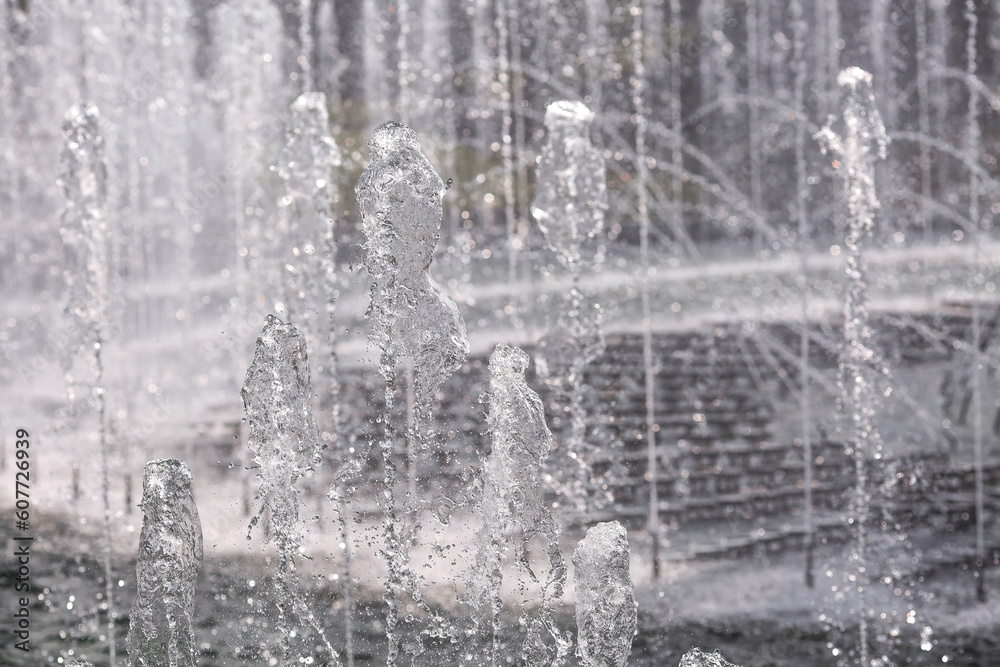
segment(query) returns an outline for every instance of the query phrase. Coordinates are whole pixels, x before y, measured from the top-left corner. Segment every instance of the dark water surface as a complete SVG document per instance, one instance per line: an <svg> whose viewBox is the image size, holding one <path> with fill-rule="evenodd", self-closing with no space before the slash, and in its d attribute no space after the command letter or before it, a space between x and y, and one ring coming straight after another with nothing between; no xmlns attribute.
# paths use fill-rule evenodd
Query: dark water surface
<svg viewBox="0 0 1000 667"><path fill-rule="evenodd" d="M10 535L5 535L6 548L0 571L2 618L0 625L0 665L29 666L64 663L71 657L86 657L97 667L108 664L107 647L102 639L103 613L99 611L103 586L98 548L86 536L78 538L82 548L72 554L66 549L38 549L31 554L31 653L15 651L12 620L16 602L13 595L16 572ZM833 648L848 649L856 643L857 628L843 630L820 622L814 615L789 613L781 618L757 619L743 616L708 621L672 618L644 609L640 602L639 627L629 662L632 667L676 666L684 652L692 648L719 649L728 660L745 667L779 665L826 665L856 664L850 652L833 655ZM272 569L258 557L233 560L206 560L197 589L195 632L200 647L199 666L269 665L274 639L274 609L269 606L269 578L248 576ZM1000 665L1000 623L993 632L936 630L929 651L920 648L919 627L907 627L888 649L893 665ZM400 665L444 665L475 664L486 655L486 636L460 624L467 623L468 609L440 610L470 632L459 641L435 638L425 639L423 654L402 656ZM355 615L355 665L384 665L386 649L383 626L384 607L376 592L368 591L357 604ZM338 588L328 588L325 583L311 591L313 609L330 611L319 615L334 646L341 650L344 645L342 607ZM117 586L115 603L120 615L116 630L119 664L123 666L128 617L135 590L134 563L118 563L115 568L124 585ZM502 653L506 664L520 665L518 648L524 636L517 632L516 619L510 619ZM568 631L573 621L568 611L561 620ZM417 644L411 640L406 644L412 653ZM886 651L873 648L873 656ZM567 664L579 665L574 656Z"/></svg>

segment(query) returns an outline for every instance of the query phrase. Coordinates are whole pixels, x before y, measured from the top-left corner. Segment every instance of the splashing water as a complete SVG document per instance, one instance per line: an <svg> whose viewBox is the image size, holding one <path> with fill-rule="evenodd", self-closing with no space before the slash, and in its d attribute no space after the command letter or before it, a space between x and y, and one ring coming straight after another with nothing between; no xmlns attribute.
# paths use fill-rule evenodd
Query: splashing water
<svg viewBox="0 0 1000 667"><path fill-rule="evenodd" d="M630 553L626 530L619 522L604 522L591 527L575 549L572 560L575 567L574 578L576 593L576 614L578 633L578 652L585 667L624 667L637 629L637 606L634 594L634 587L629 573Z"/></svg>
<svg viewBox="0 0 1000 667"><path fill-rule="evenodd" d="M107 224L105 218L107 202L107 165L104 156L104 140L101 132L99 111L96 106L79 103L68 109L63 124L64 140L58 183L62 187L66 201L59 231L66 251L64 273L68 297L66 310L71 319L70 325L78 338L67 353L82 354L103 342L108 327L106 302L109 282L107 256ZM71 399L76 396L75 380L71 374L67 376ZM64 367L72 367L72 359L64 359ZM98 350L92 361L95 366L100 357ZM95 368L95 374L100 374L104 368Z"/></svg>
<svg viewBox="0 0 1000 667"><path fill-rule="evenodd" d="M104 155L104 142L100 127L100 116L96 106L79 103L68 109L63 124L64 146L61 158L59 181L67 201L60 230L64 243L70 251L68 261L76 266L67 267L66 276L71 295L70 310L93 327L104 326L100 319L103 314L108 282L106 255L106 234L105 209L107 201L107 167Z"/></svg>
<svg viewBox="0 0 1000 667"><path fill-rule="evenodd" d="M286 131L286 141L278 157L277 171L285 183L285 193L281 201L279 257L276 263L282 283L282 299L290 321L295 322L307 335L312 343L329 343L333 302L331 295L336 286L335 260L336 252L333 235L332 207L335 200L332 171L341 164L340 152L330 133L326 96L318 92L308 92L298 96L291 106L291 116ZM325 348L322 355L324 365L328 362L329 354Z"/></svg>
<svg viewBox="0 0 1000 667"><path fill-rule="evenodd" d="M573 283L571 288L560 300L556 321L539 341L537 362L539 375L548 385L561 394L570 418L570 432L565 454L580 467L566 481L565 496L580 510L585 509L587 492L586 483L591 479L584 454L586 431L582 375L587 366L604 352L605 346L599 305L590 301L580 289L580 276L583 265L595 266L602 261L603 247L601 243L605 211L608 207L604 157L590 142L589 128L596 115L580 102L558 101L549 105L546 111L545 124L549 134L538 170L537 193L531 208L550 249L570 272Z"/></svg>
<svg viewBox="0 0 1000 667"><path fill-rule="evenodd" d="M338 515L338 525L344 554L341 575L345 640L344 649L347 667L354 667L354 622L353 618L354 606L352 555L352 542L346 497L348 485L347 480L357 475L359 466L356 461L342 464L331 484L326 497Z"/></svg>
<svg viewBox="0 0 1000 667"><path fill-rule="evenodd" d="M418 413L425 413L441 384L463 364L470 349L464 322L455 302L431 276L429 269L440 233L444 184L421 150L413 131L400 123L388 122L376 129L369 143L371 162L360 178L355 189L366 235L366 266L373 279L369 312L372 322L370 339L381 351L380 371L387 383L395 381L398 358L406 357L414 363L416 378L416 400Z"/></svg>
<svg viewBox="0 0 1000 667"><path fill-rule="evenodd" d="M531 207L531 213L536 219L549 247L566 267L572 269L596 261L601 251L599 242L603 228L604 214L608 207L604 157L592 144L589 137L589 128L596 115L583 104L578 102L558 101L546 107L545 124L549 134L538 170L537 193Z"/></svg>
<svg viewBox="0 0 1000 667"><path fill-rule="evenodd" d="M866 599L870 580L867 526L870 500L867 473L869 458L882 458L882 443L875 421L878 398L878 375L885 375L885 367L868 344L872 337L867 306L868 291L863 253L863 239L871 236L874 217L879 205L875 185L875 161L884 158L889 139L875 103L871 74L857 67L851 67L841 71L837 79L841 89L843 114L841 120L831 116L817 136L824 154L833 153L835 167L843 174L848 210L845 242L848 283L844 305L844 340L838 380L841 389L840 412L848 434L847 446L853 455L855 464L855 491L852 503L852 519L856 533L856 552L853 557L858 596L859 626L859 665L869 665L868 629L870 614Z"/></svg>
<svg viewBox="0 0 1000 667"><path fill-rule="evenodd" d="M502 562L510 534L518 535L513 544L516 560L524 573L534 582L541 583L529 564L527 552L529 542L538 536L542 537L550 570L542 586L542 595L537 615L530 623L522 654L527 666L560 664L569 650L570 641L555 627L552 616L552 601L561 598L567 575L566 566L558 546L559 528L545 504L541 484L542 466L552 446L552 436L545 422L544 407L538 395L528 387L524 375L529 363L529 356L518 348L499 343L489 359L490 380L488 426L493 445L483 468L482 526L479 536L479 549L475 567L468 583L473 606L489 606L493 636L493 665L498 659L501 602Z"/></svg>
<svg viewBox="0 0 1000 667"><path fill-rule="evenodd" d="M265 520L268 541L275 541L279 557L279 569L275 582L281 657L289 664L297 664L298 656L292 656L290 615L307 624L316 632L333 665L340 665L339 658L306 603L296 573L294 558L299 554L301 542L297 481L321 462L322 446L312 410L312 389L305 338L297 328L269 315L256 344L256 351L242 390L245 411L250 427L248 446L257 469L260 486L257 496L258 508L250 523L247 539L258 522ZM302 653L311 653L311 647L302 646Z"/></svg>
<svg viewBox="0 0 1000 667"><path fill-rule="evenodd" d="M337 448L343 427L340 410L340 382L338 376L334 321L339 280L336 269L337 250L333 209L338 199L333 182L334 170L342 164L339 148L331 135L325 93L307 92L298 96L291 106L291 115L286 131L286 141L278 156L277 172L285 182L285 193L281 201L281 254L276 264L283 283L280 298L291 320L298 323L314 351L314 374L325 392L321 400L327 420L321 424L328 446ZM338 516L338 524L345 547L342 585L344 597L345 647L348 665L353 664L352 575L350 569L350 545L347 510L347 480L356 474L356 465L343 460L326 496Z"/></svg>
<svg viewBox="0 0 1000 667"><path fill-rule="evenodd" d="M98 108L80 102L68 110L63 124L64 146L61 158L59 181L67 200L60 230L75 265L65 271L69 292L69 311L75 318L75 323L84 333L80 349L92 348L93 386L92 393L98 414L104 531L103 553L107 612L107 631L110 665L116 666L115 616L112 581L112 547L109 454L104 377L103 350L110 324L107 314L108 286L107 229L104 212L107 199L107 172ZM71 400L74 392L70 378Z"/></svg>
<svg viewBox="0 0 1000 667"><path fill-rule="evenodd" d="M553 412L568 412L570 429L555 462L559 474L561 505L582 514L595 499L593 491L593 474L589 461L597 446L587 442L587 410L585 404L586 383L583 376L586 368L604 352L605 344L599 305L586 298L575 285L566 295L560 296L556 321L540 339L537 348L537 368L539 376L555 392Z"/></svg>
<svg viewBox="0 0 1000 667"><path fill-rule="evenodd" d="M835 168L845 167L844 174L849 207L848 230L856 242L863 235L871 235L875 212L879 207L874 179L874 164L876 159L884 159L890 141L877 107L872 89L872 75L859 67L848 67L838 74L837 81L841 91L842 117L830 116L826 124L815 136L824 154L832 153L845 164L836 163Z"/></svg>
<svg viewBox="0 0 1000 667"><path fill-rule="evenodd" d="M300 477L320 462L321 447L311 405L312 390L305 341L300 331L293 325L284 323L274 316L269 316L257 341L254 359L247 373L242 393L245 411L250 425L249 446L253 461L259 468L258 476L261 482L258 499L262 503L250 526L251 531L266 510L270 510L274 539L284 554L289 552L285 547L297 547L300 540L298 532L298 505L294 485Z"/></svg>
<svg viewBox="0 0 1000 667"><path fill-rule="evenodd" d="M311 199L314 206L326 208L332 195L329 180L332 169L341 165L339 149L330 133L326 95L320 92L307 92L298 96L291 106L291 116L286 135L286 142L279 157L278 173L285 180L289 195Z"/></svg>
<svg viewBox="0 0 1000 667"><path fill-rule="evenodd" d="M470 349L464 322L454 300L435 282L429 270L440 232L444 183L421 151L414 132L398 122L387 122L377 128L369 142L371 161L355 187L366 240L366 266L372 278L368 316L371 321L369 341L380 349L380 372L386 384L385 398L388 411L392 410L397 367L402 359L406 359L413 372L413 396L407 436L412 471L416 454L427 455L437 440L431 428L432 399L445 380L463 364ZM448 623L424 603L417 575L411 570L409 552L416 523L416 507L407 513L408 529L398 512L395 487L397 479L393 428L387 414L382 420L388 431L379 443L385 469L385 492L380 501L387 516L385 528L385 555L389 572L386 584L386 632L389 645L387 664L393 666L403 643L398 632L400 595L407 592L422 610L431 614L432 635L449 635Z"/></svg>
<svg viewBox="0 0 1000 667"><path fill-rule="evenodd" d="M678 667L737 667L723 658L717 651L710 654L702 651L696 648L691 650L683 656Z"/></svg>
<svg viewBox="0 0 1000 667"><path fill-rule="evenodd" d="M320 425L328 445L336 448L343 426L340 422L340 383L338 379L334 321L338 288L333 210L337 198L333 182L334 170L341 165L340 151L330 133L326 95L318 92L307 92L298 96L291 106L290 120L286 128L286 141L278 156L277 172L285 182L285 193L281 201L279 256L274 264L279 274L282 292L279 296L291 322L296 324L306 337L313 354L312 376L323 389L320 405L326 418ZM339 503L346 501L340 488L334 495Z"/></svg>
<svg viewBox="0 0 1000 667"><path fill-rule="evenodd" d="M196 665L196 645L192 628L195 583L203 558L202 530L197 508L191 493L192 476L186 464L176 459L162 459L147 463L144 473L142 506L143 520L136 568L138 591L131 613L127 643L132 667L149 667L166 665L192 667Z"/></svg>
<svg viewBox="0 0 1000 667"><path fill-rule="evenodd" d="M230 300L229 318L231 322L248 321L243 312L258 313L258 296L266 290L259 283L269 267L261 259L275 259L272 249L279 246L273 227L263 228L256 209L263 207L264 177L259 168L268 164L270 141L267 130L273 121L276 126L285 106L285 93L279 81L278 59L270 56L279 46L282 36L280 7L266 0L244 0L239 3L221 3L216 10L220 29L217 37L221 53L220 74L226 80L229 93L225 123L220 139L225 142L227 159L236 161L243 167L233 173L231 196L226 198L225 207L220 213L234 220L234 261L232 265L235 285L242 298ZM252 335L235 337L232 352L233 364L240 369L249 355ZM263 247L254 247L257 239L263 237L268 241ZM280 96L269 92L282 90ZM272 312L269 307L263 314Z"/></svg>

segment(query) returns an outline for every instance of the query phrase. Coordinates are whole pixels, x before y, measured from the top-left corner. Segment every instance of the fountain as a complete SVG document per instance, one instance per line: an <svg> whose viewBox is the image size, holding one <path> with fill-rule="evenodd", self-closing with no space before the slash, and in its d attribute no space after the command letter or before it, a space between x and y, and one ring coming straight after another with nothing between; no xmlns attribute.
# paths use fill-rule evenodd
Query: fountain
<svg viewBox="0 0 1000 667"><path fill-rule="evenodd" d="M649 121L646 113L645 72L644 6L640 1L633 4L632 49L636 70L632 82L632 103L635 111L636 191L636 210L639 223L639 285L641 309L645 419L646 471L648 487L648 509L646 529L651 541L652 574L654 579L659 579L661 534L659 491L660 471L656 431L655 372L653 357L650 293L650 259L649 236L651 224L649 209L649 174L646 139ZM671 76L672 92L677 93L676 69L676 49L671 50ZM674 195L676 199L671 210L676 226L680 220L678 183L675 182ZM679 111L679 98L671 96L671 108L676 122ZM681 157L679 151L673 151L674 167L678 167ZM671 18L675 16L676 7L672 2L670 6ZM671 34L672 45L677 34Z"/></svg>
<svg viewBox="0 0 1000 667"><path fill-rule="evenodd" d="M443 291L428 271L440 231L444 183L421 151L414 132L400 123L388 122L378 127L369 142L371 162L357 183L356 192L366 237L366 265L372 278L369 314L372 324L369 339L380 351L379 371L385 383L385 407L392 409L399 358L406 358L412 367L414 399L408 410L406 441L409 466L414 469L417 456L430 456L437 444L430 417L434 399L443 382L460 367L469 351L464 321L454 300ZM385 556L389 573L386 583L386 632L389 645L388 666L395 665L403 641L397 631L401 598L406 593L424 610L433 615L435 625L445 623L424 604L418 577L411 569L409 551L420 506L413 494L415 483L410 484L410 496L405 504L397 505L394 435L391 421L383 416L387 432L379 444L385 473L381 507L385 513ZM408 510L405 516L399 515L402 508Z"/></svg>
<svg viewBox="0 0 1000 667"><path fill-rule="evenodd" d="M721 657L718 652L707 654L698 649L694 649L684 656L680 662L679 667L736 667Z"/></svg>
<svg viewBox="0 0 1000 667"><path fill-rule="evenodd" d="M280 292L275 301L318 347L322 345L320 368L333 378L334 342L333 338L334 300L331 296L336 289L336 247L333 230L334 226L333 208L337 203L332 181L334 170L341 165L340 152L330 133L326 98L324 94L311 92L300 95L291 105L291 117L286 133L286 142L279 154L277 170L285 184L285 193L281 201L282 211L280 229L273 243L275 256L272 268L277 274L271 282Z"/></svg>
<svg viewBox="0 0 1000 667"><path fill-rule="evenodd" d="M981 662L994 652L986 593L997 571L995 438L999 436L997 246L991 224L1000 194L997 137L996 2L753 3L732 0L557 3L499 0L476 3L339 1L131 3L28 0L0 5L0 252L3 433L32 432L30 533L52 559L32 559L32 654L11 664L283 664L291 662L611 665L805 663L831 664ZM204 532L204 564L197 563L194 497ZM168 505L187 517L179 526L162 520ZM141 514L134 509L136 480L145 479ZM894 149L877 161L878 139L890 137ZM847 234L819 222L845 217ZM12 455L1 453L0 474L10 474ZM689 651L698 644L727 656Z"/></svg>
<svg viewBox="0 0 1000 667"><path fill-rule="evenodd" d="M107 174L97 108L83 103L70 107L63 125L65 140L59 181L63 188L67 202L63 238L72 250L71 259L76 264L67 271L70 296L69 310L82 334L82 339L76 342L80 349L92 349L93 386L91 392L97 414L104 517L104 570L109 654L112 667L116 665L115 615L113 602L111 508L109 497L110 482L107 403L104 362L110 324L107 312L109 286L107 225L104 212L107 195ZM75 381L70 374L70 401L74 400Z"/></svg>
<svg viewBox="0 0 1000 667"><path fill-rule="evenodd" d="M634 590L630 574L630 551L626 532L622 524L609 522L592 526L578 544L572 558L575 568L574 578L577 592L576 613L580 654L586 667L625 667L637 625Z"/></svg>
<svg viewBox="0 0 1000 667"><path fill-rule="evenodd" d="M552 407L554 413L565 415L569 422L568 434L558 451L562 502L580 512L585 512L594 482L590 462L595 447L587 443L587 424L584 401L584 371L605 349L599 305L581 291L582 267L599 268L604 250L601 242L604 212L607 206L604 160L590 142L589 129L595 115L583 104L559 100L548 106L545 117L549 134L538 169L536 196L530 207L548 246L570 275L571 287L554 308L556 315L538 344L537 358L539 375L561 400Z"/></svg>
<svg viewBox="0 0 1000 667"><path fill-rule="evenodd" d="M972 281L972 339L973 357L972 362L973 442L975 477L976 563L975 568L977 600L985 603L987 598L983 565L986 559L985 546L985 511L983 465L982 419L982 373L983 365L980 296L975 284L981 274L979 236L983 223L980 219L979 208L979 178L973 169L970 173L968 219L973 228L974 242L973 270L976 274ZM966 41L966 71L969 97L967 115L967 151L974 162L981 151L978 103L979 91L975 81L977 68L977 37L978 16L975 3L967 0L965 7L965 18L968 25Z"/></svg>
<svg viewBox="0 0 1000 667"><path fill-rule="evenodd" d="M811 389L809 300L807 252L809 225L807 209L808 183L807 165L805 159L805 128L804 118L798 118L805 113L804 107L806 64L803 59L805 26L801 1L793 0L790 6L792 16L796 67L794 105L797 120L794 145L796 170L795 217L798 226L800 267L798 288L801 294L802 312L800 334L801 434L804 468L803 524L805 535L805 583L810 588L815 587L814 559L815 553L815 533L813 507L814 463L811 410Z"/></svg>
<svg viewBox="0 0 1000 667"><path fill-rule="evenodd" d="M295 560L302 555L297 481L320 463L322 446L312 412L312 386L304 336L294 325L286 324L269 315L258 339L253 362L248 370L242 393L246 413L250 428L248 445L260 482L257 494L258 508L250 523L247 540L262 518L267 531L267 540L276 543L280 567L275 582L278 615L277 629L282 639L278 654L281 661L294 663L313 659L311 646L323 647L326 659L333 665L340 665L339 654L333 648L307 602L297 578ZM303 634L304 624L316 632L316 638L310 638ZM304 645L301 649L292 646L297 631Z"/></svg>
<svg viewBox="0 0 1000 667"><path fill-rule="evenodd" d="M843 89L842 119L832 117L817 136L825 153L832 154L836 169L843 169L847 205L846 262L847 286L844 305L844 341L838 384L842 389L841 401L842 419L847 436L847 449L855 463L855 487L850 522L856 532L856 551L853 557L856 588L858 595L859 639L859 663L868 665L869 588L871 573L868 539L871 492L868 477L872 469L871 461L877 461L883 457L883 445L876 421L879 403L878 390L879 376L886 373L880 359L868 343L872 336L868 310L868 281L862 248L863 240L872 234L875 213L879 204L875 187L875 161L885 157L888 138L875 103L871 74L856 67L844 69L838 76L838 83Z"/></svg>
<svg viewBox="0 0 1000 667"><path fill-rule="evenodd" d="M186 465L175 459L164 459L146 463L143 484L143 524L136 567L138 594L132 609L127 640L130 663L133 667L143 667L166 664L193 667L197 664L195 638L192 626L194 615L194 589L203 556L202 529L190 488L192 477Z"/></svg>
<svg viewBox="0 0 1000 667"><path fill-rule="evenodd" d="M552 436L546 424L543 405L537 394L528 387L524 377L529 358L523 351L500 343L490 357L490 386L488 423L493 442L490 454L483 466L482 528L478 537L477 565L469 584L473 606L487 608L492 634L491 665L497 665L499 660L500 614L503 609L501 590L507 533L519 534L513 556L525 575L541 585L541 596L537 616L530 621L522 650L522 657L526 665L545 665L562 663L571 645L554 623L553 603L561 598L568 571L559 548L559 528L544 502L541 484L542 466L552 446ZM528 546L535 537L541 538L549 570L541 581L529 563Z"/></svg>

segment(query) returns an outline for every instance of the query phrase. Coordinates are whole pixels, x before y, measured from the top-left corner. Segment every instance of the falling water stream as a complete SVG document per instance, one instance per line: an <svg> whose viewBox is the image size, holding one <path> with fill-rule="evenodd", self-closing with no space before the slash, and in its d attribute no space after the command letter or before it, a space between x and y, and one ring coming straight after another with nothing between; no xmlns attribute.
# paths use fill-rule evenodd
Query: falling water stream
<svg viewBox="0 0 1000 667"><path fill-rule="evenodd" d="M986 559L985 535L983 459L982 406L982 376L983 366L980 295L977 284L981 275L979 238L982 226L979 211L979 180L978 175L974 169L969 173L969 222L973 227L971 231L975 238L972 265L972 352L973 454L974 458L976 539L975 544L977 600L985 602L987 598L983 565ZM978 117L979 86L975 80L977 65L977 35L978 17L975 1L967 0L965 7L965 17L968 23L966 43L966 72L969 98L967 116L967 151L971 162L975 163L980 150L980 133Z"/></svg>
<svg viewBox="0 0 1000 667"><path fill-rule="evenodd" d="M815 584L814 563L815 537L813 503L813 482L815 457L813 451L811 405L810 333L807 246L809 235L809 223L807 210L808 184L807 166L805 159L806 120L804 107L806 64L803 58L805 25L801 0L792 0L790 8L793 20L793 35L796 61L794 106L796 115L795 148L796 173L795 216L798 225L800 266L798 279L802 309L800 334L801 434L804 468L803 521L804 525L806 560L804 577L807 586L812 589Z"/></svg>
<svg viewBox="0 0 1000 667"><path fill-rule="evenodd" d="M336 248L333 238L334 170L341 165L340 152L330 133L326 97L323 93L308 92L299 96L291 105L291 116L286 133L286 142L279 154L277 171L285 183L285 193L281 201L282 212L279 238L276 242L278 282L281 294L279 300L288 314L312 340L327 376L334 377L333 360L333 323L336 282Z"/></svg>
<svg viewBox="0 0 1000 667"><path fill-rule="evenodd" d="M633 3L632 47L636 70L633 80L632 101L635 110L636 190L636 205L639 224L639 286L641 306L645 417L646 471L648 487L648 498L647 531L651 540L651 556L653 579L659 579L661 532L659 495L658 490L660 471L658 453L656 448L655 373L652 345L652 329L649 280L650 276L649 234L651 223L648 204L648 187L649 177L646 140L648 121L646 114L644 55L644 7L641 1ZM671 104L673 109L680 102L672 99ZM676 68L672 64L671 73ZM672 51L671 58L677 54Z"/></svg>
<svg viewBox="0 0 1000 667"><path fill-rule="evenodd" d="M858 595L859 647L859 664L867 666L869 653L868 630L871 615L867 596L871 576L868 541L870 493L868 475L871 469L870 461L881 458L883 446L876 423L879 377L885 370L869 342L872 337L868 308L868 287L863 248L865 239L871 236L875 214L879 205L875 188L874 166L877 159L884 159L888 137L875 104L871 74L856 67L844 69L837 78L842 90L842 118L832 117L817 136L825 153L832 154L835 168L843 171L847 204L846 259L847 286L844 304L844 342L838 382L848 446L855 462L855 487L851 518L856 536L856 552L853 558L854 578Z"/></svg>
<svg viewBox="0 0 1000 667"><path fill-rule="evenodd" d="M340 665L339 653L335 651L307 601L296 571L296 559L301 558L300 489L296 485L304 475L320 464L322 447L312 409L312 388L306 344L303 334L294 326L269 315L257 342L253 363L248 370L242 393L245 410L250 430L248 445L259 481L255 514L251 520L247 539L258 524L263 522L268 542L274 542L278 552L278 571L275 578L276 604L278 611L277 629L280 637L279 658L285 664L297 664L303 659L312 660L313 646L324 649L323 657L333 665ZM310 628L317 636L299 647L294 641L297 629L300 637Z"/></svg>
<svg viewBox="0 0 1000 667"><path fill-rule="evenodd" d="M115 608L113 599L111 505L109 496L110 482L109 447L107 425L107 392L104 361L110 326L107 314L108 284L108 244L105 211L107 192L107 168L103 154L103 141L97 107L77 103L68 111L63 127L65 143L61 164L60 180L67 200L64 228L81 269L75 275L69 271L71 294L69 308L79 323L84 337L79 342L82 348L92 350L93 385L91 392L97 413L99 442L104 536L103 552L108 643L111 667L116 665Z"/></svg>
<svg viewBox="0 0 1000 667"><path fill-rule="evenodd" d="M476 566L469 580L470 599L474 607L485 610L491 632L491 666L502 662L500 651L503 569L509 534L517 535L513 551L522 575L541 585L541 597L534 616L530 621L522 649L523 661L530 666L561 664L569 650L569 641L555 625L552 608L562 595L567 575L566 565L559 548L559 528L544 501L541 480L542 466L552 446L552 436L545 422L544 406L538 395L528 387L524 377L530 358L521 350L501 343L490 356L490 381L488 425L493 447L483 466L482 527L479 532ZM539 537L548 562L548 572L540 578L528 560L529 543Z"/></svg>
<svg viewBox="0 0 1000 667"><path fill-rule="evenodd" d="M463 363L470 349L464 322L455 302L435 281L429 270L441 225L444 183L421 151L414 132L398 122L387 122L376 129L369 143L371 161L355 187L366 238L366 265L372 278L369 341L380 350L379 371L385 383L385 403L390 414L393 407L397 369L401 359L407 359L413 370L414 403L406 434L409 450L421 457L428 456L437 445L431 419L434 397L444 381ZM388 656L387 663L390 667L398 660L402 640L397 630L401 599L406 594L427 611L417 574L412 570L409 551L418 512L422 509L412 496L404 505L399 502L393 423L388 413L380 419L386 430L379 444L385 473L384 491L379 499L386 514L384 555L389 572L386 584Z"/></svg>
<svg viewBox="0 0 1000 667"><path fill-rule="evenodd" d="M148 462L145 467L142 504L143 522L136 565L138 593L132 608L127 640L130 663L133 667L158 667L163 665L193 667L197 665L197 645L193 628L195 583L202 563L204 549L200 519L191 491L192 476L186 464L174 458Z"/></svg>
<svg viewBox="0 0 1000 667"><path fill-rule="evenodd" d="M591 527L575 549L572 559L575 569L574 575L579 652L585 667L624 667L637 629L636 605L630 571L630 553L626 530L619 522L605 522Z"/></svg>
<svg viewBox="0 0 1000 667"><path fill-rule="evenodd" d="M558 301L554 320L538 343L537 359L539 376L562 397L570 425L569 434L562 449L560 464L564 467L564 503L585 512L592 482L588 455L593 447L586 442L587 430L584 400L585 385L583 374L587 367L604 352L605 345L601 322L600 305L581 291L581 275L584 267L597 271L603 255L603 223L607 202L605 161L591 143L589 129L595 115L583 104L558 100L547 107L545 121L549 134L539 163L536 195L530 207L548 246L570 274L572 285L567 295Z"/></svg>

